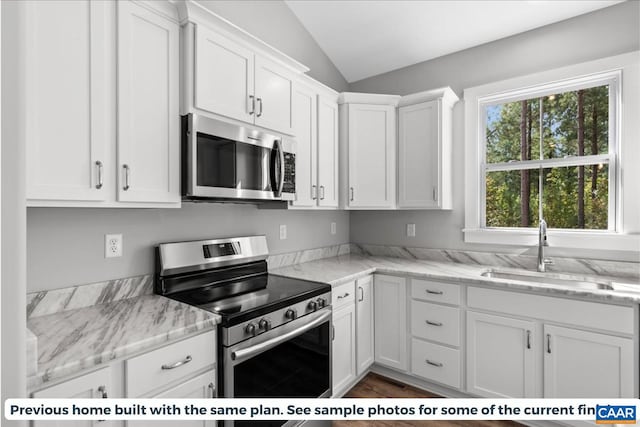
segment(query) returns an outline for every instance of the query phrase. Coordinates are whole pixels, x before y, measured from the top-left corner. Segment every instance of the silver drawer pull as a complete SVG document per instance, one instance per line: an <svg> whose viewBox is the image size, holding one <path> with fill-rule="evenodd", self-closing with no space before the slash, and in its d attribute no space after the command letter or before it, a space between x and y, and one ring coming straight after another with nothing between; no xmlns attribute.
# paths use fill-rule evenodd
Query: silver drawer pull
<svg viewBox="0 0 640 427"><path fill-rule="evenodd" d="M427 364L437 367L443 367L443 363L438 362L434 362L428 359L425 360Z"/></svg>
<svg viewBox="0 0 640 427"><path fill-rule="evenodd" d="M427 320L426 319L426 323L429 325L436 326L443 326L443 323L439 322L435 322Z"/></svg>
<svg viewBox="0 0 640 427"><path fill-rule="evenodd" d="M428 289L426 291L428 294L441 295L443 294L443 291L435 291Z"/></svg>
<svg viewBox="0 0 640 427"><path fill-rule="evenodd" d="M211 393L211 398L215 398L216 397L216 393L214 384L213 383L209 383L208 388L210 389Z"/></svg>
<svg viewBox="0 0 640 427"><path fill-rule="evenodd" d="M105 385L102 385L98 387L98 390L100 393L101 398L108 398L108 395L107 390Z"/></svg>
<svg viewBox="0 0 640 427"><path fill-rule="evenodd" d="M160 367L164 370L167 370L174 369L181 366L186 364L192 361L192 358L189 354L184 360L176 362L170 365L163 365Z"/></svg>
<svg viewBox="0 0 640 427"><path fill-rule="evenodd" d="M346 294L345 292L345 294L341 296L337 296L338 299L342 299L348 297L349 295L348 291Z"/></svg>

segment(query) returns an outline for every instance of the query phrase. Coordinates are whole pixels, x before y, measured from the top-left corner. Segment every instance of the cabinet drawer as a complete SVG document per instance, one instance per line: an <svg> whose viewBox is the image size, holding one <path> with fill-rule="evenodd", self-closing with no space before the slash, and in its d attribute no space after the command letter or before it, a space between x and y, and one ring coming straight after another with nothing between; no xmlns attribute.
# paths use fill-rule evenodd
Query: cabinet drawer
<svg viewBox="0 0 640 427"><path fill-rule="evenodd" d="M545 321L571 324L601 330L605 330L618 333L633 334L634 330L634 311L632 307L621 306L553 297L473 287L469 287L467 301L469 307L533 318L544 319Z"/></svg>
<svg viewBox="0 0 640 427"><path fill-rule="evenodd" d="M333 311L348 304L352 304L355 300L355 282L352 281L332 288L332 301Z"/></svg>
<svg viewBox="0 0 640 427"><path fill-rule="evenodd" d="M126 377L126 397L139 397L149 392L213 365L216 360L216 340L215 331L211 331L155 350L130 359L125 361Z"/></svg>
<svg viewBox="0 0 640 427"><path fill-rule="evenodd" d="M421 300L458 305L460 304L460 286L458 285L425 280L415 279L411 279L411 286L412 298Z"/></svg>
<svg viewBox="0 0 640 427"><path fill-rule="evenodd" d="M443 306L414 300L412 303L412 311L411 315L412 321L411 327L412 335L418 337L435 341L455 346L459 346L460 336L460 312L459 308Z"/></svg>
<svg viewBox="0 0 640 427"><path fill-rule="evenodd" d="M456 388L460 388L460 352L459 350L425 342L417 339L412 339L412 373L418 376Z"/></svg>

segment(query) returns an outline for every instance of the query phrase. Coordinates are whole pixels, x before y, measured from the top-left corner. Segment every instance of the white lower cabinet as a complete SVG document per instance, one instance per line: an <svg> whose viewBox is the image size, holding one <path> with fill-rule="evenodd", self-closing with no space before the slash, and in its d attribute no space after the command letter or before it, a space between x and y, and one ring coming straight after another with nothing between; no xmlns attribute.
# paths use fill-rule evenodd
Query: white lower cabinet
<svg viewBox="0 0 640 427"><path fill-rule="evenodd" d="M217 395L215 385L216 383L215 370L211 370L194 378L169 389L157 395L152 398L171 399L198 399L215 398ZM128 421L126 425L129 427L148 427L177 425L175 421L142 420L144 421ZM216 420L181 420L179 423L180 427L216 427Z"/></svg>
<svg viewBox="0 0 640 427"><path fill-rule="evenodd" d="M356 285L356 330L357 346L356 351L357 359L356 372L358 376L365 372L374 363L374 312L373 289L373 276L369 276L357 280Z"/></svg>
<svg viewBox="0 0 640 427"><path fill-rule="evenodd" d="M535 359L536 352L540 351L538 343L539 336L535 322L522 320L507 317L467 311L467 391L473 394L486 397L503 398L531 398L536 397L535 383L537 374Z"/></svg>
<svg viewBox="0 0 640 427"><path fill-rule="evenodd" d="M544 325L544 398L634 398L634 372L633 339L623 338L558 326Z"/></svg>
<svg viewBox="0 0 640 427"><path fill-rule="evenodd" d="M375 350L375 362L381 365L403 371L407 371L407 322L406 279L402 277L389 276L375 274L374 279L374 308Z"/></svg>
<svg viewBox="0 0 640 427"><path fill-rule="evenodd" d="M356 378L356 363L355 359L356 351L356 321L355 306L351 303L338 309L333 312L333 327L334 335L332 353L332 374L333 396L341 396L352 385Z"/></svg>
<svg viewBox="0 0 640 427"><path fill-rule="evenodd" d="M411 348L412 373L416 375L451 387L456 388L460 388L460 350L420 340L413 338Z"/></svg>
<svg viewBox="0 0 640 427"><path fill-rule="evenodd" d="M84 399L96 398L117 397L112 394L111 368L107 366L101 369L42 390L33 393L31 397L44 399L53 398ZM107 427L114 424L110 421L103 421L81 420L72 421L68 420L50 421L34 420L31 427L86 427L103 426Z"/></svg>

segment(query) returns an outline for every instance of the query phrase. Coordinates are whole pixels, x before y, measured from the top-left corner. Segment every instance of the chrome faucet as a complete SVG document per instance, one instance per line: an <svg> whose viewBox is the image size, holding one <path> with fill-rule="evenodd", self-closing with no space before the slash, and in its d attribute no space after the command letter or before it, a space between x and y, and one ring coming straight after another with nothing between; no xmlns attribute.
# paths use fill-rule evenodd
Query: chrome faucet
<svg viewBox="0 0 640 427"><path fill-rule="evenodd" d="M538 263L537 270L540 272L546 272L546 265L554 263L551 260L544 257L544 247L548 246L547 235L547 225L544 219L540 218L539 224L538 255Z"/></svg>

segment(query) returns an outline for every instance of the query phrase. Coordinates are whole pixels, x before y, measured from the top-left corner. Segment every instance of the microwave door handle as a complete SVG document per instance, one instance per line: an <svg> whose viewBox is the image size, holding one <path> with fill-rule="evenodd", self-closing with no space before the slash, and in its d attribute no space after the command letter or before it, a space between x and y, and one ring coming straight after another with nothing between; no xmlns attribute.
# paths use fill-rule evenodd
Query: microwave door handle
<svg viewBox="0 0 640 427"><path fill-rule="evenodd" d="M275 140L275 144L274 149L276 151L277 159L276 161L274 158L274 169L277 160L278 165L278 180L276 183L276 188L274 192L276 197L281 197L284 183L284 176L285 172L284 167L284 153L282 149L281 140Z"/></svg>

